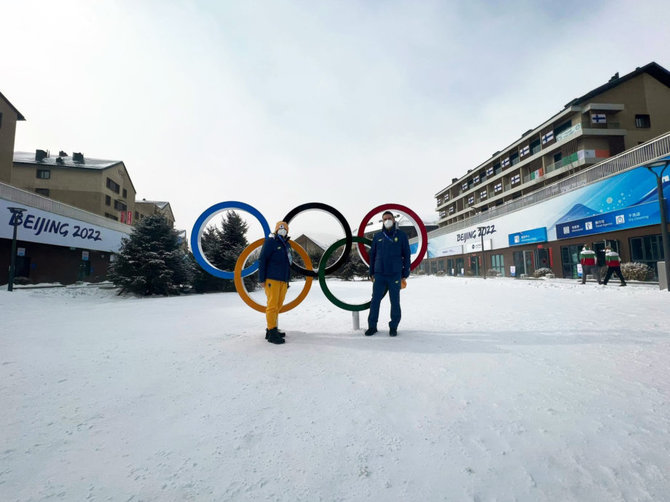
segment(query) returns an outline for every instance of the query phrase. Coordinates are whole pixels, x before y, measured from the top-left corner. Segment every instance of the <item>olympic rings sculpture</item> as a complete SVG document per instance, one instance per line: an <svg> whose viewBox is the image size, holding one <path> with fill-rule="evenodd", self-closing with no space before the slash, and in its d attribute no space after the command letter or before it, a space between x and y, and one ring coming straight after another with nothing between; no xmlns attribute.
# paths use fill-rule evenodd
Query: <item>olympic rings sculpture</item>
<svg viewBox="0 0 670 502"><path fill-rule="evenodd" d="M266 219L257 209L246 203L237 201L225 201L214 205L205 210L195 222L191 235L191 248L198 264L206 271L215 277L234 280L236 290L244 302L255 310L265 313L266 307L256 302L250 297L243 280L258 269L258 261L246 267L246 262L254 251L262 246L270 231L270 227ZM317 277L324 295L335 305L345 310L354 311L369 309L370 302L359 304L350 304L337 299L327 287L326 276L332 273L345 264L352 246L356 243L359 256L365 264L369 266L369 254L365 247L371 245L371 241L364 236L365 229L374 215L382 211L393 210L411 219L421 237L421 246L416 257L410 265L410 270L414 270L424 258L428 245L427 231L421 219L410 209L403 205L391 203L379 205L368 212L359 225L357 235L353 236L349 224L341 213L331 206L318 202L311 202L297 206L282 219L288 223L301 212L315 209L327 212L336 218L342 227L346 237L332 244L324 253L316 270L304 248L294 241L289 241L292 248L302 259L305 267L293 262L290 268L305 276L305 286L296 298L283 306L280 312L285 312L294 308L302 302L310 291L313 280ZM239 256L233 271L224 271L213 265L204 254L202 247L202 236L207 222L220 212L236 209L249 213L259 221L265 236L249 244ZM344 245L344 251L332 265L325 266L333 253Z"/></svg>

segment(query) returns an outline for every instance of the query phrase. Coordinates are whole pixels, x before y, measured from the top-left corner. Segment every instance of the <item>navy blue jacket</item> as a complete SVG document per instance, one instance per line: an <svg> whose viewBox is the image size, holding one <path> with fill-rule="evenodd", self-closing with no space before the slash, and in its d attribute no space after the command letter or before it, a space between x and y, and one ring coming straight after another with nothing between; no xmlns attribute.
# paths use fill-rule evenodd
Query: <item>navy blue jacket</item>
<svg viewBox="0 0 670 502"><path fill-rule="evenodd" d="M271 279L285 282L289 282L290 278L290 261L288 253L290 250L289 238L284 238L274 234L269 234L262 248L259 260L259 281L263 282L267 279Z"/></svg>
<svg viewBox="0 0 670 502"><path fill-rule="evenodd" d="M370 276L377 274L396 276L401 275L402 279L410 276L411 255L408 236L402 231L398 230L395 226L389 231L385 229L374 235L369 253L370 259Z"/></svg>

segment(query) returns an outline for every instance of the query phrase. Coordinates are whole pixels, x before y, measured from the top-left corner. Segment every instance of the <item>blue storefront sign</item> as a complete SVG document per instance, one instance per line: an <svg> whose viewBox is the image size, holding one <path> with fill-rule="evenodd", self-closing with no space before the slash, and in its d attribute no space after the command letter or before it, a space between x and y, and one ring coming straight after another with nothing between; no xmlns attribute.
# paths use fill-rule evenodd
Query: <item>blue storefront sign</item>
<svg viewBox="0 0 670 502"><path fill-rule="evenodd" d="M658 224L660 223L660 214L658 201L654 201L624 208L610 212L570 221L558 223L556 224L557 239L577 237L581 236L644 226Z"/></svg>
<svg viewBox="0 0 670 502"><path fill-rule="evenodd" d="M545 242L548 240L546 227L541 227L511 234L508 234L509 246L515 246L536 243Z"/></svg>

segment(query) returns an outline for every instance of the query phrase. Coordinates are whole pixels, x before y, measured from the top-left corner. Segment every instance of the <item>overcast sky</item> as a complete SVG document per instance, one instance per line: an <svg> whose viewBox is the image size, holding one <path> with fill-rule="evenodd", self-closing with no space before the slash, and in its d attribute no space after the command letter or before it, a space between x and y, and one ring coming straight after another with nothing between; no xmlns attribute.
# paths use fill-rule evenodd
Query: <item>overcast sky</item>
<svg viewBox="0 0 670 502"><path fill-rule="evenodd" d="M140 198L170 201L179 227L190 231L199 214L217 201L240 200L258 208L272 224L303 202L320 201L338 208L354 229L369 210L387 201L406 205L426 219L436 219L434 193L563 108L567 102L604 83L617 71L622 75L652 61L670 69L670 4L667 0L557 1L263 1L60 1L0 0L0 90L27 119L18 124L15 151L79 151L89 157L124 161ZM312 212L295 218L292 236L307 231L333 232L331 217Z"/></svg>

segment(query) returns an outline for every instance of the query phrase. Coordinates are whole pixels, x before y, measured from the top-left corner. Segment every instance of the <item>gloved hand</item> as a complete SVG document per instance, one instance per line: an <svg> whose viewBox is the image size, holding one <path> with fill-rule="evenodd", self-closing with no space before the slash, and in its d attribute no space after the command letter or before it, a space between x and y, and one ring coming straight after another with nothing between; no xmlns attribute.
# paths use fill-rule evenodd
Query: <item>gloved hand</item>
<svg viewBox="0 0 670 502"><path fill-rule="evenodd" d="M405 289L407 285L407 280L404 278L402 278L401 281L401 288L399 289Z"/></svg>

